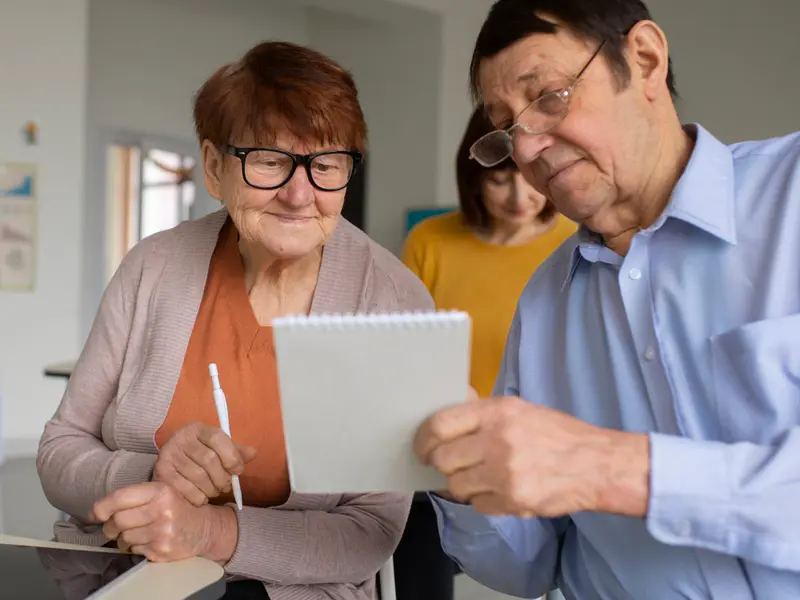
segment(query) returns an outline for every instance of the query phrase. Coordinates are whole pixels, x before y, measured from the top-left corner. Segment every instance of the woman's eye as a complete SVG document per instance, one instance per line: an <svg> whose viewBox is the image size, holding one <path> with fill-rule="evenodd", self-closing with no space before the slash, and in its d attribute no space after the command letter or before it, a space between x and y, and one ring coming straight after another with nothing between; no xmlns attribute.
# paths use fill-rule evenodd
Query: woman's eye
<svg viewBox="0 0 800 600"><path fill-rule="evenodd" d="M324 172L328 172L333 170L337 170L338 166L334 164L327 164L318 162L314 166L317 171Z"/></svg>

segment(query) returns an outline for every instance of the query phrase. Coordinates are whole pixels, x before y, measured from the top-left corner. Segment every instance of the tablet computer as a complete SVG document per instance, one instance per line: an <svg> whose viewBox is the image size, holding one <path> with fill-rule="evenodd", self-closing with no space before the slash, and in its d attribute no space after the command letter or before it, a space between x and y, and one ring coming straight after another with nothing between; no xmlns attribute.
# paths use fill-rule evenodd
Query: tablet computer
<svg viewBox="0 0 800 600"><path fill-rule="evenodd" d="M0 583L5 589L0 592L0 597L14 598L20 600L88 600L96 592L127 572L146 564L142 557L115 553L101 553L85 550L48 548L7 544L0 544Z"/></svg>
<svg viewBox="0 0 800 600"><path fill-rule="evenodd" d="M4 536L0 537L0 597L18 600L124 600L138 598L150 600L216 600L225 594L224 570L215 563L201 559L159 564L150 563L142 557L107 548L93 548Z"/></svg>

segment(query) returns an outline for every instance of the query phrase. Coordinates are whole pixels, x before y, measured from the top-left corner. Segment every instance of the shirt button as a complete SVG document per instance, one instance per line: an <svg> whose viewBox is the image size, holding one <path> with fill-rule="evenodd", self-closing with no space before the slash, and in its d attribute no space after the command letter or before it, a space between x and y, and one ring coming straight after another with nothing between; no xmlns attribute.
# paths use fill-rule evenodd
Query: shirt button
<svg viewBox="0 0 800 600"><path fill-rule="evenodd" d="M654 360L655 356L655 351L652 347L648 347L644 353L643 357L646 361L650 361Z"/></svg>
<svg viewBox="0 0 800 600"><path fill-rule="evenodd" d="M633 280L639 280L642 276L642 272L637 268L631 268L629 271L629 278Z"/></svg>

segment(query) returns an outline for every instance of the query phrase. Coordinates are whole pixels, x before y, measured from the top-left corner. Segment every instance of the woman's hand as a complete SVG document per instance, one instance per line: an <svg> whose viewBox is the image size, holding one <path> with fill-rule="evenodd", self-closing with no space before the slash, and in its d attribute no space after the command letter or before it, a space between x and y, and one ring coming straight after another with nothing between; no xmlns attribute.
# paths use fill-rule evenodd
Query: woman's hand
<svg viewBox="0 0 800 600"><path fill-rule="evenodd" d="M153 480L166 483L173 487L187 500L196 506L202 506L210 500L231 489L231 476L241 474L245 465L255 458L256 450L252 447L234 443L221 429L198 423L193 423L185 426L173 434L160 451L153 473Z"/></svg>
<svg viewBox="0 0 800 600"><path fill-rule="evenodd" d="M146 482L115 491L96 503L93 508L93 516L97 522L102 522L104 535L111 540L116 540L119 548L144 556L152 562L170 562L198 556L223 563L228 561L234 553L238 539L238 522L233 509L208 505L200 507L194 506L172 487L162 482Z"/></svg>

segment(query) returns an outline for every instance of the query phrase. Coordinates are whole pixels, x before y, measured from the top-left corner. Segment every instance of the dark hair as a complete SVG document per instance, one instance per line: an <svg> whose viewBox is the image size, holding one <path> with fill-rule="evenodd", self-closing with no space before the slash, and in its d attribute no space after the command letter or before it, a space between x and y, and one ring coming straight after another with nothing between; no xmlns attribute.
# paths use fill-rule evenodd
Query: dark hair
<svg viewBox="0 0 800 600"><path fill-rule="evenodd" d="M272 145L281 130L287 130L300 140L340 145L349 150L366 151L367 128L352 75L331 59L312 49L285 42L264 42L251 49L238 61L221 67L205 83L195 97L194 118L197 137L201 143L207 139L220 148L232 144L242 144L241 136L252 135L256 144Z"/></svg>
<svg viewBox="0 0 800 600"><path fill-rule="evenodd" d="M484 180L490 173L498 171L518 171L517 166L510 157L499 164L489 168L483 167L476 161L470 158L470 147L482 136L494 130L494 127L483 109L479 107L474 110L463 137L456 156L456 172L460 209L466 224L476 229L486 229L492 226L492 220L482 198L482 184ZM546 222L555 214L555 206L548 200L538 217Z"/></svg>
<svg viewBox="0 0 800 600"><path fill-rule="evenodd" d="M649 10L641 0L498 0L492 7L481 29L476 42L470 67L470 88L474 99L479 102L481 97L478 79L480 64L483 60L495 56L515 43L533 34L555 34L558 27L545 18L552 17L580 37L599 45L605 42L602 53L615 77L619 90L624 89L630 82L631 72L623 52L625 37L638 22L652 20ZM669 59L667 85L673 97L678 97L671 59Z"/></svg>

